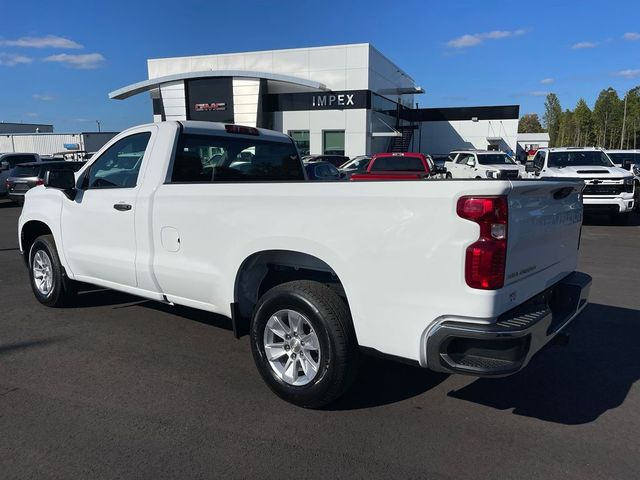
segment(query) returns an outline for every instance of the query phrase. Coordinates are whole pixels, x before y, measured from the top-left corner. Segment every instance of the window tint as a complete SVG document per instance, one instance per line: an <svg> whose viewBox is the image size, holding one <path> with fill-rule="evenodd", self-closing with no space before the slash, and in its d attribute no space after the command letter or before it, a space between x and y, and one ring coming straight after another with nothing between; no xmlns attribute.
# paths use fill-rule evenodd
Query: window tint
<svg viewBox="0 0 640 480"><path fill-rule="evenodd" d="M91 166L88 175L88 188L92 189L107 188L128 188L135 187L142 160L148 144L151 135L150 131L129 136L120 140L107 149Z"/></svg>
<svg viewBox="0 0 640 480"><path fill-rule="evenodd" d="M315 167L315 176L319 178L339 178L340 174L338 170L332 165L327 163L325 163Z"/></svg>
<svg viewBox="0 0 640 480"><path fill-rule="evenodd" d="M473 158L473 156L468 154L460 153L458 156L456 163L461 164L466 164L466 163L469 158Z"/></svg>
<svg viewBox="0 0 640 480"><path fill-rule="evenodd" d="M61 162L52 164L47 164L43 165L43 172L55 170L70 170L76 172L82 168L84 164L83 162L69 162L63 161L65 162Z"/></svg>
<svg viewBox="0 0 640 480"><path fill-rule="evenodd" d="M478 154L478 162L482 165L512 165L516 163L513 160L505 154Z"/></svg>
<svg viewBox="0 0 640 480"><path fill-rule="evenodd" d="M281 181L304 180L303 168L294 145L289 140L281 142L239 137L198 135L185 134L181 136L174 161L171 182L200 182L233 181L241 182L262 181Z"/></svg>
<svg viewBox="0 0 640 480"><path fill-rule="evenodd" d="M39 176L41 167L38 165L25 165L23 166L17 166L11 171L10 176L15 177L35 177Z"/></svg>
<svg viewBox="0 0 640 480"><path fill-rule="evenodd" d="M11 155L5 158L9 163L10 166L13 167L18 164L35 162L37 161L36 156L32 155Z"/></svg>
<svg viewBox="0 0 640 480"><path fill-rule="evenodd" d="M540 170L543 168L544 164L545 153L543 152L537 152L533 160L533 162L534 166Z"/></svg>
<svg viewBox="0 0 640 480"><path fill-rule="evenodd" d="M425 171L423 164L421 159L414 157L395 156L391 157L380 157L375 160L370 171L416 171L421 172Z"/></svg>
<svg viewBox="0 0 640 480"><path fill-rule="evenodd" d="M310 134L309 130L289 130L289 135L294 141L301 155L309 155L310 151Z"/></svg>
<svg viewBox="0 0 640 480"><path fill-rule="evenodd" d="M615 165L621 166L626 160L632 164L636 164L640 163L640 153L628 152L617 152L615 153L608 153L608 157L609 156Z"/></svg>
<svg viewBox="0 0 640 480"><path fill-rule="evenodd" d="M355 159L354 159L349 162L341 167L341 168L345 169L350 170L364 171L370 162L370 158L366 157L360 157Z"/></svg>
<svg viewBox="0 0 640 480"><path fill-rule="evenodd" d="M604 152L596 151L566 151L562 152L549 152L548 167L586 166L602 166L609 167L613 165L610 160Z"/></svg>
<svg viewBox="0 0 640 480"><path fill-rule="evenodd" d="M457 164L466 165L467 163L470 159L474 159L474 156L471 154L460 154L456 162Z"/></svg>

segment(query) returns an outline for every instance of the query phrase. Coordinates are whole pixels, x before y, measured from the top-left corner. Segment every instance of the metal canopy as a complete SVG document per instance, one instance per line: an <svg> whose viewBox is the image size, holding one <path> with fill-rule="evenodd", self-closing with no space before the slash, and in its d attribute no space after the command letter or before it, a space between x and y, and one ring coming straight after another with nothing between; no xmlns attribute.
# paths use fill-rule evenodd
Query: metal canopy
<svg viewBox="0 0 640 480"><path fill-rule="evenodd" d="M137 94L159 87L161 84L188 79L212 77L234 77L259 78L298 85L318 90L328 90L324 84L297 77L266 72L239 70L217 70L213 71L188 72L164 76L151 79L135 83L110 92L109 99L125 99Z"/></svg>

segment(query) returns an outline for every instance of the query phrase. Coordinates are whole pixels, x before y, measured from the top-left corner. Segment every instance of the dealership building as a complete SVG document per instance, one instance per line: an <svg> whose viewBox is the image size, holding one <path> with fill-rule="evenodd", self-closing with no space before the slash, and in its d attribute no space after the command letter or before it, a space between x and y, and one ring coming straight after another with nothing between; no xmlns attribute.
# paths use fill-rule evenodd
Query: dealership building
<svg viewBox="0 0 640 480"><path fill-rule="evenodd" d="M289 134L304 154L334 153L351 156L388 151L419 151L441 156L454 149L466 148L516 150L519 107L514 105L443 108L417 108L417 103L429 102L423 89L413 78L370 44L355 44L320 47L157 59L148 59L148 79L109 93L111 99L124 99L147 91L152 99L154 121L175 120L198 120L234 123L277 130Z"/></svg>

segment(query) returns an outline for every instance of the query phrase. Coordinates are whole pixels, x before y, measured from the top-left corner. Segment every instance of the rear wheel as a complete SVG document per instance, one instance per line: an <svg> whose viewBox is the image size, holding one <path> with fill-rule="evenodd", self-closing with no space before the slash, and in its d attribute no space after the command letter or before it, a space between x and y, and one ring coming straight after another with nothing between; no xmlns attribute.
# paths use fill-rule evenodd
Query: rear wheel
<svg viewBox="0 0 640 480"><path fill-rule="evenodd" d="M29 256L29 267L31 286L34 293L39 302L45 305L53 307L60 307L70 304L75 296L77 290L76 283L67 277L63 267L60 262L52 235L44 235L37 238L32 245Z"/></svg>
<svg viewBox="0 0 640 480"><path fill-rule="evenodd" d="M316 408L326 405L341 396L351 384L357 372L358 352L349 312L345 302L331 289L320 283L308 281L293 281L272 288L259 301L252 319L251 332L252 353L259 372L272 391L285 400L303 407Z"/></svg>
<svg viewBox="0 0 640 480"><path fill-rule="evenodd" d="M448 179L452 179L452 174L449 172L446 173L446 178Z"/></svg>

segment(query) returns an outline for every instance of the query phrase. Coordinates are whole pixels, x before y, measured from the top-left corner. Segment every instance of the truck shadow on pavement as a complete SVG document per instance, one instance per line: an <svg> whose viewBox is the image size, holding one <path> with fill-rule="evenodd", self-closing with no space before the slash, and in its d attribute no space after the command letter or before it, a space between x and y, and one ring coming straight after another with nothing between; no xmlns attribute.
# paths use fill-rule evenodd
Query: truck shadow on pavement
<svg viewBox="0 0 640 480"><path fill-rule="evenodd" d="M56 343L60 341L66 340L66 337L52 337L50 338L17 342L5 344L0 344L0 356L8 355L13 353L27 349L45 347L51 344Z"/></svg>
<svg viewBox="0 0 640 480"><path fill-rule="evenodd" d="M395 403L414 397L434 388L448 378L448 374L439 373L413 366L373 357L364 357L357 379L343 397L324 408L328 410L355 410Z"/></svg>
<svg viewBox="0 0 640 480"><path fill-rule="evenodd" d="M568 347L551 347L540 352L523 371L513 376L496 379L479 379L463 388L450 392L448 396L503 410L512 409L514 414L566 425L576 425L592 422L608 411L622 405L634 382L640 378L640 368L638 340L640 336L640 311L591 303L570 329L571 341Z"/></svg>
<svg viewBox="0 0 640 480"><path fill-rule="evenodd" d="M583 221L584 225L599 226L612 226L627 227L640 226L640 214L636 213L633 213L625 225L614 225L610 219L605 215L591 214L585 214Z"/></svg>

